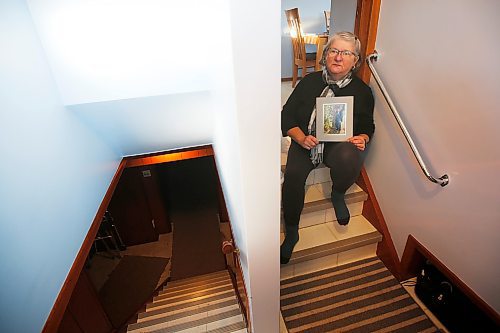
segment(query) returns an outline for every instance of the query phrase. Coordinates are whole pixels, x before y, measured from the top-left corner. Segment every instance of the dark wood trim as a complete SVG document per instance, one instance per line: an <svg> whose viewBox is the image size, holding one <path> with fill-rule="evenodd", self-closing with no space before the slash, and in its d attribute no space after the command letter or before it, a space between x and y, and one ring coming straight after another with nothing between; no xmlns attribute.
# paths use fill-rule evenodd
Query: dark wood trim
<svg viewBox="0 0 500 333"><path fill-rule="evenodd" d="M370 71L364 60L368 54L374 52L378 27L378 22L380 10L381 0L358 0L357 5L355 25L355 33L361 41L361 53L363 61L359 69L357 74L364 82L368 83L370 79Z"/></svg>
<svg viewBox="0 0 500 333"><path fill-rule="evenodd" d="M289 77L285 77L287 78L281 78L281 82L286 82L293 81L293 78Z"/></svg>
<svg viewBox="0 0 500 333"><path fill-rule="evenodd" d="M496 324L500 326L500 314L498 313L482 299L465 283L449 269L436 257L427 249L413 236L409 234L401 261L401 271L404 279L417 275L420 266L425 260L429 260L437 269L449 279L452 284L459 288L462 293L474 304L482 311L492 319Z"/></svg>
<svg viewBox="0 0 500 333"><path fill-rule="evenodd" d="M407 239L400 266L401 277L402 281L418 275L420 269L426 261L426 257L423 253L430 255L434 258L436 258L427 250L410 234Z"/></svg>
<svg viewBox="0 0 500 333"><path fill-rule="evenodd" d="M368 199L364 202L362 214L383 236L382 241L377 244L377 255L396 278L400 279L399 259L391 236L376 197L367 173L364 167L363 167L357 183L368 195Z"/></svg>
<svg viewBox="0 0 500 333"><path fill-rule="evenodd" d="M93 221L73 264L59 293L46 321L42 331L44 333L53 333L57 332L59 326L72 294L81 272L83 268L89 252L97 233L103 216L112 197L114 191L126 164L126 160L122 160L101 203Z"/></svg>
<svg viewBox="0 0 500 333"><path fill-rule="evenodd" d="M211 145L205 145L207 146L194 147L179 149L170 151L158 152L154 153L135 156L126 157L123 159L127 161L126 167L130 167L145 166L155 164L170 162L181 160L201 157L206 156L213 156L214 152Z"/></svg>
<svg viewBox="0 0 500 333"><path fill-rule="evenodd" d="M244 312L245 319L247 324L247 328L248 332L252 332L252 324L251 320L249 303L248 296L245 279L243 273L239 253L236 252L234 256L237 269L236 275L237 275L236 279L241 279L243 287L243 294L242 296L237 284L238 299L243 308ZM231 231L232 233L232 228Z"/></svg>

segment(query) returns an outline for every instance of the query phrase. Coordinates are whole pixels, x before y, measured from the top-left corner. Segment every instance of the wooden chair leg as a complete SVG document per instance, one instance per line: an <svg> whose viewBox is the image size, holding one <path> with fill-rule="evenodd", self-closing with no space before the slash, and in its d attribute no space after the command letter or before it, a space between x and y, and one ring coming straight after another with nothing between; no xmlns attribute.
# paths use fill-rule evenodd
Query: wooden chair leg
<svg viewBox="0 0 500 333"><path fill-rule="evenodd" d="M294 88L296 84L298 75L298 65L294 64L293 65L293 69L292 84L292 88Z"/></svg>

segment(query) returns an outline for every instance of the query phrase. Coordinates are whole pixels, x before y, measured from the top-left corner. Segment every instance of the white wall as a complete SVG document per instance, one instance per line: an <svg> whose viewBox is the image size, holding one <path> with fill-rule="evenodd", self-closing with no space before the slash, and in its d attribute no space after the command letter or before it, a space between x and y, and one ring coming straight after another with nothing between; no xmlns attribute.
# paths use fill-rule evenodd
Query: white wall
<svg viewBox="0 0 500 333"><path fill-rule="evenodd" d="M332 24L331 29L331 34L342 31L347 31L354 32L355 20L357 4L357 0L331 0L331 20Z"/></svg>
<svg viewBox="0 0 500 333"><path fill-rule="evenodd" d="M377 128L366 164L369 175L398 252L401 257L409 233L413 234L419 241L491 306L500 312L500 222L500 147L498 143L500 67L496 59L500 51L498 40L500 3L494 0L472 1L423 1L401 0L382 2L376 49L382 54L376 66L423 156L427 160L432 174L438 177L446 172L450 177L450 184L444 188L428 182L422 174L379 92L375 88L376 96L375 120Z"/></svg>
<svg viewBox="0 0 500 333"><path fill-rule="evenodd" d="M255 333L278 330L279 298L279 89L279 46L275 43L279 35L279 7L262 0L249 5L223 0L179 2L175 1L94 1L26 0L8 0L0 6L0 88L0 144L3 162L0 171L1 199L0 331L40 332L122 156L213 142L238 246L242 251L242 263L251 306ZM254 53L249 51L265 47L268 58L260 58L257 66ZM175 53L183 56L180 62L169 61ZM164 44L174 41L175 47L164 48ZM256 16L263 22L254 26Z"/></svg>
<svg viewBox="0 0 500 333"><path fill-rule="evenodd" d="M5 0L0 3L0 148L1 155L0 179L0 332L40 332L94 217L118 165L119 157L63 106L25 1Z"/></svg>
<svg viewBox="0 0 500 333"><path fill-rule="evenodd" d="M227 64L232 62L234 67L227 66L220 74L219 86L214 95L218 106L216 116L214 145L218 164L235 236L239 248L247 288L250 293L251 315L254 332L277 332L279 328L279 205L280 105L279 45L275 42L279 37L279 7L277 2L270 2L262 0L251 4L229 1L230 27L227 31L231 41L229 53L223 48L220 61ZM259 58L257 66L255 62L255 53L249 50L265 50L266 57ZM258 16L259 24L254 23Z"/></svg>
<svg viewBox="0 0 500 333"><path fill-rule="evenodd" d="M292 66L293 50L291 42L287 20L284 11L288 9L298 8L301 21L302 30L306 33L324 33L326 30L326 25L324 17L324 10L330 10L331 7L330 0L281 0L281 10L280 14L281 20L281 78L292 78ZM315 46L313 45L307 47L307 52L315 52Z"/></svg>

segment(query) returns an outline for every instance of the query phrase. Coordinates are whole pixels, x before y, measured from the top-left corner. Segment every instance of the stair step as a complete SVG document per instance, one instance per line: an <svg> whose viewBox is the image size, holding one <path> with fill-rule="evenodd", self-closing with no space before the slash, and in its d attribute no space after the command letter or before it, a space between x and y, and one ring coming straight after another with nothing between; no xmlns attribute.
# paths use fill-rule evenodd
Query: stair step
<svg viewBox="0 0 500 333"><path fill-rule="evenodd" d="M141 322L168 316L173 316L184 313L188 313L201 309L205 309L208 311L220 307L225 307L230 305L237 304L238 302L236 297L229 297L202 303L196 304L192 304L189 306L177 308L168 308L162 307L145 312L139 313L137 322Z"/></svg>
<svg viewBox="0 0 500 333"><path fill-rule="evenodd" d="M168 282L166 286L165 285L162 291L178 292L181 291L187 291L192 290L197 288L201 288L225 281L231 281L229 274L228 273L224 276L217 277L209 280L200 281L196 281L188 283L180 284L173 284L172 282Z"/></svg>
<svg viewBox="0 0 500 333"><path fill-rule="evenodd" d="M299 229L299 241L296 245L289 264L281 266L281 277L285 278L330 267L334 267L341 264L375 255L377 243L382 240L382 236L362 215L352 217L348 226L341 226L334 222L330 222L311 226ZM285 236L281 234L282 240Z"/></svg>
<svg viewBox="0 0 500 333"><path fill-rule="evenodd" d="M168 283L160 292L158 296L169 296L174 297L178 295L194 293L199 291L206 290L226 285L231 283L231 280L229 278L225 278L218 281L212 282L202 285L193 286L182 289L176 289L170 290Z"/></svg>
<svg viewBox="0 0 500 333"><path fill-rule="evenodd" d="M172 303L177 302L185 300L190 300L194 298L200 297L202 296L213 295L217 293L224 292L229 290L233 290L233 286L231 281L227 281L224 285L221 285L209 288L201 289L196 290L198 291L192 291L174 294L167 294L159 295L153 298L153 302L168 301Z"/></svg>
<svg viewBox="0 0 500 333"><path fill-rule="evenodd" d="M151 331L161 329L177 327L179 331L185 329L186 324L189 327L193 326L194 327L211 323L241 315L238 302L221 307L220 303L217 307L209 306L168 316L159 317L129 325L128 330L129 332L140 331L138 332Z"/></svg>
<svg viewBox="0 0 500 333"><path fill-rule="evenodd" d="M330 198L331 188L331 182L326 183L311 185L306 190L306 195L304 207L300 219L299 228L304 228L337 220ZM356 184L353 184L346 193L345 199L351 218L362 214L364 201L368 198L367 194ZM283 226L284 222L283 217L281 219L281 232L284 232Z"/></svg>
<svg viewBox="0 0 500 333"><path fill-rule="evenodd" d="M214 301L236 297L233 289L226 291L212 294L175 302L164 300L151 303L146 305L146 311L150 311L154 309L160 308L164 308L170 311L190 307L195 305L199 305L209 303Z"/></svg>
<svg viewBox="0 0 500 333"><path fill-rule="evenodd" d="M332 222L337 220L332 204L331 200L328 192L328 199L320 197L315 193L314 197L319 200L314 201L308 200L307 195L306 196L304 207L300 216L299 229L306 228L315 225ZM346 193L346 202L351 218L360 215L363 211L363 203L369 197L358 185L353 184ZM284 232L284 225L283 214L281 217L281 232Z"/></svg>
<svg viewBox="0 0 500 333"><path fill-rule="evenodd" d="M221 270L223 271L218 271L216 272L198 276L187 278L186 279L174 280L170 282L169 283L170 288L181 286L201 284L210 282L212 280L217 280L224 277L229 277L229 274L227 270Z"/></svg>

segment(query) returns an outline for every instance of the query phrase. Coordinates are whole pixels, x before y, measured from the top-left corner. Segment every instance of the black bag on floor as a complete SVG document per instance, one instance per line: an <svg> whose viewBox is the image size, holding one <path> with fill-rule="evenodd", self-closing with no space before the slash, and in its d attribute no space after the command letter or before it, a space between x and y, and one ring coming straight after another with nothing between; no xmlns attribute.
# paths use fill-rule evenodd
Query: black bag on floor
<svg viewBox="0 0 500 333"><path fill-rule="evenodd" d="M415 292L419 298L450 332L455 333L462 332L466 333L475 332L500 332L498 325L474 304L457 288L434 266L428 261L425 262L416 281Z"/></svg>

